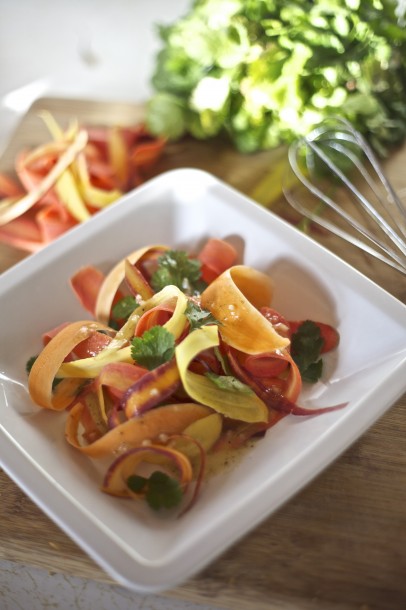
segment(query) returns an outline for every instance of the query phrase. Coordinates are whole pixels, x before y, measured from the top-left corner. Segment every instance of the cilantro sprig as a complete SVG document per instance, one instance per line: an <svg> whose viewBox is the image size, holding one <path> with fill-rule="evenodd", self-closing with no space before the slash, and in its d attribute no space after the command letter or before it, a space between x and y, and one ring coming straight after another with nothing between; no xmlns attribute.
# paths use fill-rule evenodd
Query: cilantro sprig
<svg viewBox="0 0 406 610"><path fill-rule="evenodd" d="M172 359L175 349L175 338L168 330L161 326L157 325L144 332L141 337L133 337L131 344L131 357L136 363L150 370L152 370Z"/></svg>
<svg viewBox="0 0 406 610"><path fill-rule="evenodd" d="M135 493L144 493L146 501L151 508L155 510L159 510L163 508L169 509L178 506L182 500L183 496L183 492L178 480L161 471L154 471L148 479L139 475L131 475L127 480L128 487Z"/></svg>
<svg viewBox="0 0 406 610"><path fill-rule="evenodd" d="M174 285L187 294L192 294L201 292L205 285L201 278L201 262L197 259L191 259L186 251L178 250L168 250L158 258L158 266L151 278L151 284L156 293L168 285Z"/></svg>
<svg viewBox="0 0 406 610"><path fill-rule="evenodd" d="M221 323L213 316L211 312L207 310L202 308L196 303L190 300L189 300L186 307L185 311L185 315L189 322L191 331L195 330L204 326L208 324L215 324L220 325Z"/></svg>
<svg viewBox="0 0 406 610"><path fill-rule="evenodd" d="M234 376L230 375L218 375L212 372L206 372L205 375L207 377L218 387L223 390L230 392L238 392L246 394L252 394L253 390L247 385L242 382Z"/></svg>
<svg viewBox="0 0 406 610"><path fill-rule="evenodd" d="M324 342L319 328L313 321L307 320L300 325L298 329L291 337L291 354L293 359L297 365L301 374L303 381L314 383L321 377L323 368L323 362L320 356Z"/></svg>
<svg viewBox="0 0 406 610"><path fill-rule="evenodd" d="M114 306L111 313L112 320L116 322L122 320L127 320L136 307L137 303L135 297L131 296L132 295L127 295L118 301Z"/></svg>

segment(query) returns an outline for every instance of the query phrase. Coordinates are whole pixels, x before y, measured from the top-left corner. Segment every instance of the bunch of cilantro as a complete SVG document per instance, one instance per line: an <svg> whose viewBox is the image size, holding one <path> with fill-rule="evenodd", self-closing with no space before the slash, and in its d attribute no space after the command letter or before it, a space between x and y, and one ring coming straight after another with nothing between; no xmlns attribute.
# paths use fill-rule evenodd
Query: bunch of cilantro
<svg viewBox="0 0 406 610"><path fill-rule="evenodd" d="M158 28L164 45L158 55L152 81L154 92L148 104L147 123L152 133L176 139L188 133L201 140L225 133L242 153L273 148L305 134L328 115L344 115L366 136L378 154L384 155L388 149L402 141L406 134L406 29L401 21L399 4L392 0L195 0L188 14L173 24Z"/></svg>

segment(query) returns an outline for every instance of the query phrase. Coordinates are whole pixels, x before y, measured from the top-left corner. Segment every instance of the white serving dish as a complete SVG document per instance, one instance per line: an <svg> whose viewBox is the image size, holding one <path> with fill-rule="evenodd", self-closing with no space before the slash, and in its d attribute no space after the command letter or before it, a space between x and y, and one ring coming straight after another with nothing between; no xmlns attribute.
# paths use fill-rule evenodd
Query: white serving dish
<svg viewBox="0 0 406 610"><path fill-rule="evenodd" d="M193 169L178 169L155 178L0 276L1 342L0 367L0 462L3 468L32 499L111 576L127 587L145 593L172 588L189 578L274 511L328 465L389 408L406 389L406 307L354 269L285 222L209 174ZM138 504L106 496L99 491L99 472L93 463L67 445L62 434L65 415L46 412L35 407L27 394L25 364L29 357L39 351L41 333L63 321L87 318L70 290L67 278L83 264L95 264L105 270L131 250L150 243L162 243L193 251L208 237L232 238L246 263L269 273L276 284L274 306L291 319L311 318L337 325L342 338L338 350L327 358L323 381L303 392L302 406L324 406L349 401L345 409L318 416L302 418L287 416L233 466L216 474L205 486L195 507L180 519L167 519L152 514Z"/></svg>

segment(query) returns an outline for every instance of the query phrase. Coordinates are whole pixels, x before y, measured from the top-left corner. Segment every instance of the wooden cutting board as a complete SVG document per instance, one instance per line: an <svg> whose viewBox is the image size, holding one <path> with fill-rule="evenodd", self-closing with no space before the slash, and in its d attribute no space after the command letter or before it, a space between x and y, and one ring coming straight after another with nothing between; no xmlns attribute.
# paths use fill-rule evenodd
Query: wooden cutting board
<svg viewBox="0 0 406 610"><path fill-rule="evenodd" d="M165 595L169 597L234 609L311 610L405 610L406 599L406 396L403 396L373 427L313 482L194 578ZM4 473L0 471L0 558L101 581L113 582L77 546L32 503ZM286 153L285 149L243 156L222 140L202 142L186 138L177 143L170 144L151 176L177 167L194 167L208 171L247 194L258 193ZM75 115L84 123L134 124L143 118L143 106L55 99L50 98L37 101L24 118L0 162L0 171L12 167L15 153L23 146L35 145L45 134L37 116L39 110L46 108L61 122ZM406 303L406 280L399 273L326 232L313 232L312 236L403 302ZM406 146L394 153L386 164L387 173L396 189L404 189L406 185ZM0 249L0 272L23 258L25 254L3 245ZM273 203L272 210L295 223L298 219L283 198ZM278 172L273 181L273 189L281 177Z"/></svg>

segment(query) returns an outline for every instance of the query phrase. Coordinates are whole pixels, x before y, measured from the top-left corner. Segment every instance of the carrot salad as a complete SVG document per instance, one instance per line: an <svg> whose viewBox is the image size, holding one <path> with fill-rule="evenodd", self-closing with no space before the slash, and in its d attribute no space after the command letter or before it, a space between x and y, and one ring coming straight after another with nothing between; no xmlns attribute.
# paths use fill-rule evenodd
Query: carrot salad
<svg viewBox="0 0 406 610"><path fill-rule="evenodd" d="M77 224L86 220L100 209L113 203L125 193L144 182L150 169L158 160L165 146L165 139L151 136L143 124L132 127L83 127L74 119L68 128L63 130L51 114L45 111L40 114L49 131L52 139L31 150L21 150L15 161L15 177L0 172L0 241L29 252L38 250Z"/></svg>
<svg viewBox="0 0 406 610"><path fill-rule="evenodd" d="M205 478L208 456L227 449L238 450L250 440L263 436L269 428L288 415L317 415L345 405L309 410L297 404L303 383L316 382L322 374L323 354L337 347L339 339L338 331L330 325L310 320L289 321L272 308L273 285L269 276L238 261L237 251L225 240L212 238L195 254L161 245L153 245L136 250L117 263L106 275L93 266L82 267L70 280L72 289L91 318L64 323L43 335L43 350L28 363L30 396L36 404L52 411L66 411L65 440L78 451L92 459L108 458L110 462L100 487L106 494L145 501L154 509L177 507L180 515L195 502Z"/></svg>

